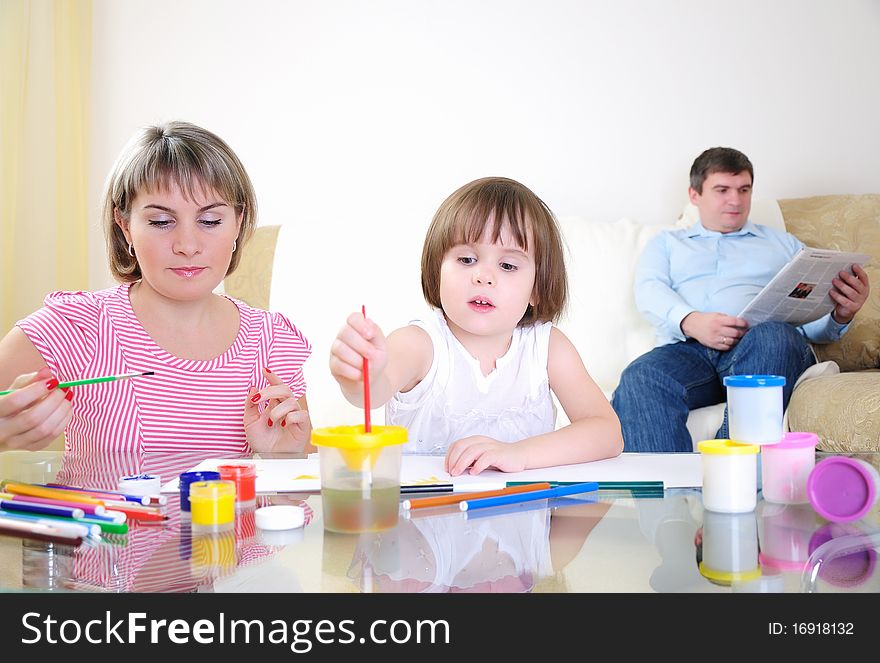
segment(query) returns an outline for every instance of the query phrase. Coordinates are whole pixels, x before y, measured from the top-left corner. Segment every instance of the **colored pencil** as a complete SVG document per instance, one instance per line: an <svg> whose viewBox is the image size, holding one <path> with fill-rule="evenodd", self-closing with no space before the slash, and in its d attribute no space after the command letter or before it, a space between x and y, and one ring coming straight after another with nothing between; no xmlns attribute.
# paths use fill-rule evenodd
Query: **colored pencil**
<svg viewBox="0 0 880 663"><path fill-rule="evenodd" d="M364 357L362 363L364 397L364 406L365 432L370 433L372 429L371 424L371 412L370 389L369 366L368 358ZM365 305L362 305L362 313L366 321Z"/></svg>
<svg viewBox="0 0 880 663"><path fill-rule="evenodd" d="M599 490L640 490L651 491L664 489L664 481L598 481ZM581 482L553 481L549 481L551 487L574 485ZM527 485L533 482L522 481L517 482L507 482L506 486L512 486Z"/></svg>
<svg viewBox="0 0 880 663"><path fill-rule="evenodd" d="M507 487L501 489L457 494L409 500L404 500L402 504L404 509L414 509L449 505L462 502L466 500L478 500L482 498L489 498L510 495L514 495L547 489L551 486L546 483L534 483L530 485Z"/></svg>
<svg viewBox="0 0 880 663"><path fill-rule="evenodd" d="M101 383L127 379L138 377L154 375L154 371L141 372L117 375L103 376L99 377L82 379L59 383L56 388L66 388L83 385ZM17 390L17 388L0 392L0 396L9 394Z"/></svg>
<svg viewBox="0 0 880 663"><path fill-rule="evenodd" d="M478 499L467 499L459 503L460 510L465 511L529 501L559 497L598 490L598 482L584 482L566 486L560 486L543 490L535 490L523 493L518 493Z"/></svg>
<svg viewBox="0 0 880 663"><path fill-rule="evenodd" d="M505 488L504 482L499 481L482 481L478 482L468 482L433 484L412 484L400 486L400 494L443 493L481 492L492 490L499 490Z"/></svg>

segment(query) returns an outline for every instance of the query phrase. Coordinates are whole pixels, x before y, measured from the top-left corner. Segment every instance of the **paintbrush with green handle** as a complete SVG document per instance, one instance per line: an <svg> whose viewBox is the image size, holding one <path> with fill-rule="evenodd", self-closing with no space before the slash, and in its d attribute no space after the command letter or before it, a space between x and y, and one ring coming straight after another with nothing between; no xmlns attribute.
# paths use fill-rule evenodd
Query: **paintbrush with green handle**
<svg viewBox="0 0 880 663"><path fill-rule="evenodd" d="M143 372L89 378L59 383L57 388L67 388L77 386L115 381L138 377L154 375L155 371L147 371ZM12 390L0 391L0 396L7 395L19 389L10 389Z"/></svg>

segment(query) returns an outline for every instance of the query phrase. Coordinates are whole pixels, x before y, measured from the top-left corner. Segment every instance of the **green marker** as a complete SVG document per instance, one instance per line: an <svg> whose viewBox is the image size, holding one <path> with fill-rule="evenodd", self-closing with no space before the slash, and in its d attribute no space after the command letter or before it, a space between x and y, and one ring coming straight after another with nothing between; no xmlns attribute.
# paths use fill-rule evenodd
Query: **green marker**
<svg viewBox="0 0 880 663"><path fill-rule="evenodd" d="M60 383L56 386L59 388L66 388L83 385L115 381L144 376L155 375L154 371L147 371L143 372L126 374L106 376L83 379ZM17 388L0 392L0 396L9 394L17 390Z"/></svg>

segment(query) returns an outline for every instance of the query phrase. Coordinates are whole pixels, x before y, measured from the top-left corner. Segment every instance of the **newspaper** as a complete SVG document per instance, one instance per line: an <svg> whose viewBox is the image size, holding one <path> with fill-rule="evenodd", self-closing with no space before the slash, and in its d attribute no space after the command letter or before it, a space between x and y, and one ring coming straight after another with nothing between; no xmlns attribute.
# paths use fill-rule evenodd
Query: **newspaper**
<svg viewBox="0 0 880 663"><path fill-rule="evenodd" d="M738 317L746 319L751 326L767 321L782 321L797 326L820 318L833 310L836 304L828 294L832 286L832 281L841 271L850 270L853 263L863 265L870 259L870 255L804 247L793 257L741 312Z"/></svg>

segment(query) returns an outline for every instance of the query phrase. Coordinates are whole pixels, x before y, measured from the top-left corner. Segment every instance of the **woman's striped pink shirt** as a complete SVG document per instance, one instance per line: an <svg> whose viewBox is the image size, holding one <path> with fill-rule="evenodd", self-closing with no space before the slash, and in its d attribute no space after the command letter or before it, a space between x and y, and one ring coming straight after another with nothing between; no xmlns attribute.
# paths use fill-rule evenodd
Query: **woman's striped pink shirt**
<svg viewBox="0 0 880 663"><path fill-rule="evenodd" d="M154 370L156 375L135 379L74 387L73 417L65 432L65 449L80 452L140 452L202 450L239 453L249 451L242 422L246 394L250 384L262 389L267 383L260 370L266 366L285 381L298 399L307 391L302 368L312 349L306 339L285 316L256 309L232 298L240 314L240 329L232 345L222 355L207 361L176 358L158 346L140 325L129 300L129 283L98 292L56 292L46 296L44 307L17 323L60 381Z"/></svg>

